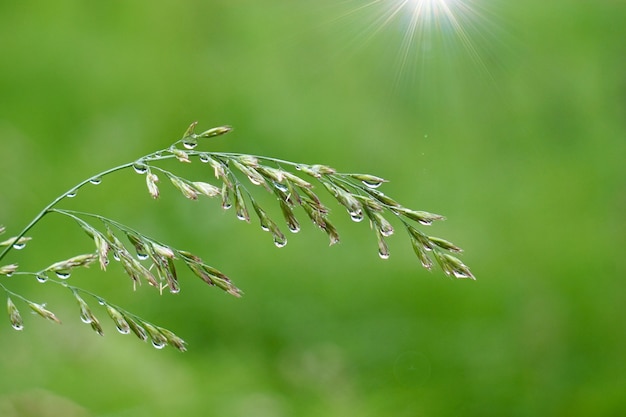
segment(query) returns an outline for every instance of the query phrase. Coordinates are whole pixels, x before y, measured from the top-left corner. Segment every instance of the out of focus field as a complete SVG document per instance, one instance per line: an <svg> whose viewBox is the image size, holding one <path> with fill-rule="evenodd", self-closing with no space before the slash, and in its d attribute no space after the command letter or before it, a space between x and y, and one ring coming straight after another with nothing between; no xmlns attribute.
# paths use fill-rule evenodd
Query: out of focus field
<svg viewBox="0 0 626 417"><path fill-rule="evenodd" d="M2 278L4 283L53 308L64 322L60 327L25 313L25 331L16 332L0 317L0 416L99 416L103 417L228 416L240 417L325 416L616 416L626 414L626 264L623 253L626 243L626 5L621 1L567 2L483 0L449 5L464 33L444 19L421 23L411 43L406 36L412 25L408 6L385 24L385 2L364 2L192 1L171 2L2 2L0 8L0 222L14 235L50 200L87 176L171 144L195 119L203 129L230 123L235 131L206 145L209 149L267 155L299 162L327 164L345 172L368 172L392 180L380 189L405 205L446 215L448 221L431 226L430 232L459 244L478 281L457 280L421 268L402 232L390 239L391 259L378 259L374 235L337 208L333 214L343 242L329 249L326 236L309 224L281 250L255 224L243 224L213 201L189 202L165 184L159 201L150 200L143 178L129 170L80 193L71 204L119 219L161 240L195 252L233 278L246 295L239 300L207 286L189 274L181 276L182 293L159 296L145 286L133 294L130 280L119 271L84 270L69 279L186 338L190 351L157 350L117 331L99 310L107 335L101 339L79 320L77 303L53 285ZM52 216L32 231L33 242L6 260L33 269L91 249L91 242L71 223ZM205 175L192 163L189 176Z"/></svg>

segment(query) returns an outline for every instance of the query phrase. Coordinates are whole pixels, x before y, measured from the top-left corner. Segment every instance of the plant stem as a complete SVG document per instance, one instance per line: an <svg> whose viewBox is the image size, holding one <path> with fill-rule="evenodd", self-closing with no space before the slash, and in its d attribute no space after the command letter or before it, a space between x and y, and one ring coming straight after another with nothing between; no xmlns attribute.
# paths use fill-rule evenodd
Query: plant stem
<svg viewBox="0 0 626 417"><path fill-rule="evenodd" d="M134 165L136 161L133 161L104 171L91 177L90 177L69 189L69 190L57 197L36 215L32 220L15 238L15 242L17 242L36 224L47 214L51 211L51 209L67 196L69 194L78 190L83 186L92 180L100 178L117 171L128 168ZM8 245L0 254L0 261L13 249L13 245Z"/></svg>

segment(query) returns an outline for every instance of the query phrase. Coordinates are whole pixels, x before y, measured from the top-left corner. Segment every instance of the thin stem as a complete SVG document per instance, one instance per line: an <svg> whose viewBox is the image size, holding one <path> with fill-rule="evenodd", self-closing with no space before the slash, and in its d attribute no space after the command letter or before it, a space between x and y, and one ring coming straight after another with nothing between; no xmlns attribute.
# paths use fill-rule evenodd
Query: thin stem
<svg viewBox="0 0 626 417"><path fill-rule="evenodd" d="M104 171L89 178L79 183L57 197L36 215L33 219L18 235L15 239L16 243L36 224L47 214L51 211L51 209L67 196L67 195L77 191L92 180L100 178L117 171L133 166L136 161L133 161ZM8 245L0 254L0 261L10 252L14 245Z"/></svg>
<svg viewBox="0 0 626 417"><path fill-rule="evenodd" d="M8 289L7 287L0 283L0 289L1 287L3 291L4 290L7 295L18 298L27 303L31 303L32 301L29 300L21 295L14 292Z"/></svg>

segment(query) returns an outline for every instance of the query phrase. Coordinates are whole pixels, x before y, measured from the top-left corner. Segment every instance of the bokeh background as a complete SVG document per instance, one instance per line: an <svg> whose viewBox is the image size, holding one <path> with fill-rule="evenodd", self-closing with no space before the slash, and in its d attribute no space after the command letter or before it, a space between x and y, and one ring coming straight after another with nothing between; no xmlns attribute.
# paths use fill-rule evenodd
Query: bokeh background
<svg viewBox="0 0 626 417"><path fill-rule="evenodd" d="M300 162L328 164L342 171L373 173L392 180L381 189L410 207L446 214L448 221L431 226L430 232L460 245L478 281L456 280L421 268L403 234L391 238L391 259L378 259L374 235L338 210L333 213L343 243L329 249L326 236L308 225L281 250L253 223L247 226L212 200L190 203L164 184L160 201L150 200L143 179L131 171L110 176L98 187L86 188L64 207L92 210L123 221L159 239L193 251L230 275L246 295L239 300L206 286L190 275L181 276L182 293L159 296L145 287L135 292L121 271L79 271L69 279L150 320L171 329L187 340L190 351L157 350L131 336L120 336L99 309L107 335L102 339L80 322L75 301L57 286L5 277L2 284L52 308L64 322L60 327L25 313L25 331L15 332L6 318L0 329L0 415L5 416L259 416L617 416L626 414L626 263L623 252L626 242L626 3L613 0L588 2L475 0L449 4L458 26L439 13L419 22L412 38L410 6L391 16L395 1L283 2L274 0L143 2L63 2L0 2L0 222L14 235L49 201L83 178L172 144L195 119L203 129L229 123L236 131L207 145L208 149L262 154ZM68 220L51 216L31 231L32 243L4 259L32 270L91 249L90 240ZM187 172L194 178L208 174L194 163Z"/></svg>

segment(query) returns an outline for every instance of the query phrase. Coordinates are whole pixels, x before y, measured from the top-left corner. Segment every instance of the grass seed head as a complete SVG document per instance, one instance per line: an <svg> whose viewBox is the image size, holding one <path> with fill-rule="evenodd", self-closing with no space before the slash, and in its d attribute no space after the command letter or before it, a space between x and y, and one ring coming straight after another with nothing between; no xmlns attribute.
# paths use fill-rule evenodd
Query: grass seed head
<svg viewBox="0 0 626 417"><path fill-rule="evenodd" d="M157 175L153 173L149 172L146 176L146 181L148 190L153 199L158 199L160 194L159 191L157 184L159 181L159 179Z"/></svg>
<svg viewBox="0 0 626 417"><path fill-rule="evenodd" d="M173 185L187 198L193 200L198 200L198 192L196 189L180 178L172 175L170 179Z"/></svg>
<svg viewBox="0 0 626 417"><path fill-rule="evenodd" d="M18 269L18 264L10 264L6 265L0 266L0 275L10 276L11 275Z"/></svg>
<svg viewBox="0 0 626 417"><path fill-rule="evenodd" d="M23 321L18 309L13 302L9 296L7 299L7 308L9 316L10 321L12 326L15 330L23 330Z"/></svg>
<svg viewBox="0 0 626 417"><path fill-rule="evenodd" d="M205 131L199 134L198 137L201 138L208 138L221 135L228 133L234 129L230 126L226 125L224 126L216 127Z"/></svg>
<svg viewBox="0 0 626 417"><path fill-rule="evenodd" d="M61 322L55 315L55 314L48 310L42 305L36 303L30 302L28 302L28 306L39 315L44 318L48 320L52 321L58 324L61 324Z"/></svg>

